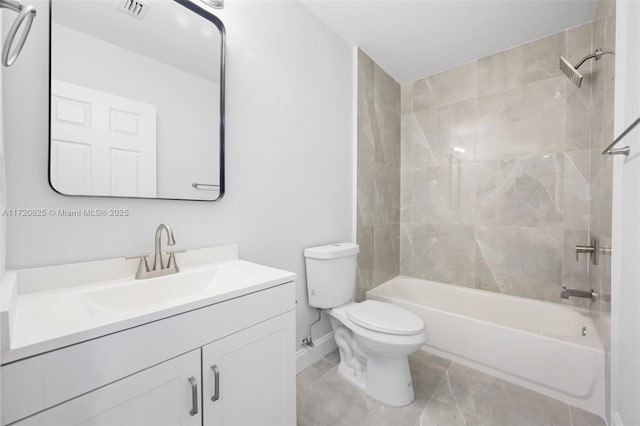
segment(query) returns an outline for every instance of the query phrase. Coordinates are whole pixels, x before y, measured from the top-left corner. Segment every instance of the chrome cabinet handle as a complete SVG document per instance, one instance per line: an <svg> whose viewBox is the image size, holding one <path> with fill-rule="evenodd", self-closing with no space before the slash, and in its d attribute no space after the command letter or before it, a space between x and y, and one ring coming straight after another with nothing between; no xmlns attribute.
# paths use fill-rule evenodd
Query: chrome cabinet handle
<svg viewBox="0 0 640 426"><path fill-rule="evenodd" d="M196 379L193 377L191 377L187 380L189 380L191 386L192 392L192 408L189 412L189 413L192 417L198 413L198 387Z"/></svg>
<svg viewBox="0 0 640 426"><path fill-rule="evenodd" d="M211 398L211 400L215 402L219 399L219 387L220 377L219 370L216 365L212 365L211 368L214 374L214 394Z"/></svg>

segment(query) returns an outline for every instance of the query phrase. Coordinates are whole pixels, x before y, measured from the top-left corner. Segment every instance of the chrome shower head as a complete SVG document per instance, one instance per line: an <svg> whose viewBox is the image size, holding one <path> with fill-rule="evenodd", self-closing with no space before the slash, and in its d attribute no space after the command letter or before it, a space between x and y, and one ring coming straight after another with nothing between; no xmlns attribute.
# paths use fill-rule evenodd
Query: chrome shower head
<svg viewBox="0 0 640 426"><path fill-rule="evenodd" d="M559 66L561 71L579 88L581 87L583 76L578 72L577 67L575 67L563 57L560 57Z"/></svg>
<svg viewBox="0 0 640 426"><path fill-rule="evenodd" d="M602 49L596 48L593 54L588 55L583 58L574 66L566 59L564 57L560 56L559 66L561 71L579 88L581 87L583 76L577 71L587 60L594 59L597 61L600 60L603 55L610 54L615 54L615 52L611 50L603 51Z"/></svg>

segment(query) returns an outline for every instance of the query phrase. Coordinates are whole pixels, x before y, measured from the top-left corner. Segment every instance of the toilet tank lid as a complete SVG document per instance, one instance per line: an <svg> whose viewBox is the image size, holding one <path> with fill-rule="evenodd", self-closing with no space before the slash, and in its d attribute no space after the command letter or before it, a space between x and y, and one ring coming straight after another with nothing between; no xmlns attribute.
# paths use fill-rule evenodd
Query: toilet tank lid
<svg viewBox="0 0 640 426"><path fill-rule="evenodd" d="M351 256L359 254L359 246L354 243L336 243L328 245L309 248L304 249L304 255L306 258L323 259L331 259Z"/></svg>

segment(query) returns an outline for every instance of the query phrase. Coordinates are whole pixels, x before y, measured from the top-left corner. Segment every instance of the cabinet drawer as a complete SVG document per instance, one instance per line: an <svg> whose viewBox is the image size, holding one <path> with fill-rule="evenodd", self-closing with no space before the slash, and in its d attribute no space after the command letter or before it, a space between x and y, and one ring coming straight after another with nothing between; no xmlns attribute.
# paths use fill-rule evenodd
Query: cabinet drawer
<svg viewBox="0 0 640 426"><path fill-rule="evenodd" d="M2 424L6 425L142 370L273 317L294 309L295 297L295 285L291 282L213 305L140 326L2 366Z"/></svg>

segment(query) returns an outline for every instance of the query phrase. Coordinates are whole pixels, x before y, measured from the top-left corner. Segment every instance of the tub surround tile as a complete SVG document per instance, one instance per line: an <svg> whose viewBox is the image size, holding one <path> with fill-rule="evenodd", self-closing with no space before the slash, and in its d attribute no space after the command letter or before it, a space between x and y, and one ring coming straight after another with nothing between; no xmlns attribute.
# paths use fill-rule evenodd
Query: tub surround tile
<svg viewBox="0 0 640 426"><path fill-rule="evenodd" d="M358 99L359 103L373 101L375 97L375 63L368 55L358 48Z"/></svg>
<svg viewBox="0 0 640 426"><path fill-rule="evenodd" d="M479 98L477 105L478 110L476 155L477 159L497 159L520 158L563 151L565 136L565 96L566 84L564 75L550 79L541 81Z"/></svg>
<svg viewBox="0 0 640 426"><path fill-rule="evenodd" d="M403 117L402 138L405 152L408 161L402 163L402 169L419 169L437 164L436 156L418 119L417 114L408 114Z"/></svg>
<svg viewBox="0 0 640 426"><path fill-rule="evenodd" d="M475 160L476 130L476 118L477 108L475 100L471 100L413 113L420 131L417 138L413 138L415 155L416 153L414 168L420 168L426 166L443 166L449 164L452 158L466 162ZM432 155L418 155L424 152ZM422 147L421 144L428 144Z"/></svg>
<svg viewBox="0 0 640 426"><path fill-rule="evenodd" d="M375 106L373 101L360 101L358 108L358 140L357 153L359 162L364 161L372 164L375 160L376 156L375 141L380 139L378 130L377 118L375 112ZM374 130L378 134L374 138Z"/></svg>
<svg viewBox="0 0 640 426"><path fill-rule="evenodd" d="M426 109L447 105L476 98L478 91L478 71L477 60L417 81L413 82L413 111L416 112Z"/></svg>
<svg viewBox="0 0 640 426"><path fill-rule="evenodd" d="M459 285L473 286L475 279L474 273L475 261L474 228L468 225L413 225L411 239L412 250L411 263L412 276L435 281L447 283L453 282Z"/></svg>
<svg viewBox="0 0 640 426"><path fill-rule="evenodd" d="M478 167L477 180L477 195L478 199L477 216L477 223L485 225L498 225L545 226L563 223L563 211L562 172L564 167L562 156L558 154L547 154L520 160L484 162Z"/></svg>
<svg viewBox="0 0 640 426"><path fill-rule="evenodd" d="M393 111L398 115L400 115L401 101L401 86L386 72L379 66L374 63L375 96L375 99L381 104Z"/></svg>
<svg viewBox="0 0 640 426"><path fill-rule="evenodd" d="M401 119L401 86L363 52L358 50L358 107L357 228L357 241L361 249L358 260L356 300L363 300L368 289L398 275L400 267L400 231L401 209L401 166L403 154L401 140L401 126L406 127L407 123Z"/></svg>
<svg viewBox="0 0 640 426"><path fill-rule="evenodd" d="M400 223L375 226L373 230L374 244L373 282L368 290L393 278L399 275L400 239Z"/></svg>
<svg viewBox="0 0 640 426"><path fill-rule="evenodd" d="M589 169L590 154L589 150L567 151L564 156L564 223L566 228L579 229L588 229L589 225L590 196Z"/></svg>
<svg viewBox="0 0 640 426"><path fill-rule="evenodd" d="M398 111L393 110L379 100L375 100L375 109L377 118L378 130L378 139L374 140L375 150L375 162L399 168L401 160L401 146L400 142L401 128L401 120Z"/></svg>
<svg viewBox="0 0 640 426"><path fill-rule="evenodd" d="M565 32L560 32L478 60L478 91L480 96L503 91L560 75L560 71L558 67L558 58L565 53Z"/></svg>
<svg viewBox="0 0 640 426"><path fill-rule="evenodd" d="M559 296L562 283L562 262L557 260L563 258L564 248L564 230L559 226L539 228L519 227L485 226L476 226L475 237L480 249L480 253L496 281L502 293L518 296L556 302L560 302Z"/></svg>
<svg viewBox="0 0 640 426"><path fill-rule="evenodd" d="M401 115L409 114L413 112L413 82L405 84L401 86Z"/></svg>
<svg viewBox="0 0 640 426"><path fill-rule="evenodd" d="M357 226L357 239L360 249L360 253L357 259L357 277L356 300L357 302L363 301L366 297L366 291L372 287L373 277L373 268L374 246L373 234L374 228L373 226Z"/></svg>
<svg viewBox="0 0 640 426"><path fill-rule="evenodd" d="M401 176L399 167L388 166L380 163L375 163L374 180L374 193L375 199L374 206L374 220L376 225L382 225L396 223L400 223L400 190L399 192Z"/></svg>
<svg viewBox="0 0 640 426"><path fill-rule="evenodd" d="M374 185L376 166L375 162L370 162L363 160L358 163L357 177L358 181L357 190L357 202L358 226L370 226L376 223L377 199L376 189Z"/></svg>
<svg viewBox="0 0 640 426"><path fill-rule="evenodd" d="M476 165L472 163L465 163L452 159L449 165L441 167L430 167L412 172L412 199L411 222L415 224L473 224L476 216Z"/></svg>
<svg viewBox="0 0 640 426"><path fill-rule="evenodd" d="M477 240L475 243L475 281L474 288L475 288L487 291L491 291L499 293L503 292L499 285L498 281L483 256L481 248Z"/></svg>
<svg viewBox="0 0 640 426"><path fill-rule="evenodd" d="M400 224L400 275L409 276L414 276L412 265L413 252L412 237L412 224L404 222Z"/></svg>

